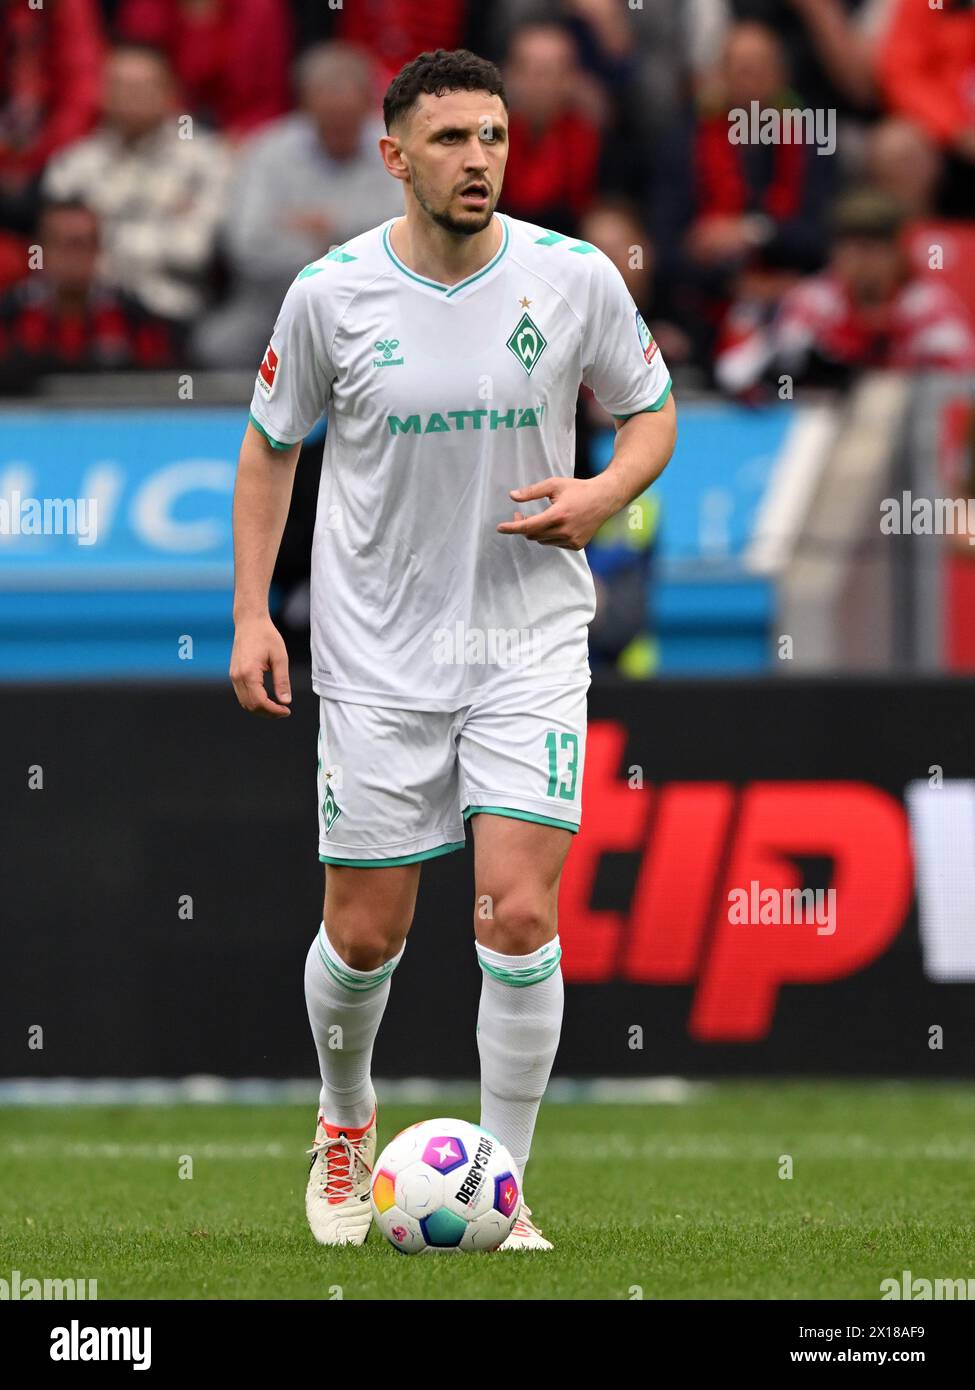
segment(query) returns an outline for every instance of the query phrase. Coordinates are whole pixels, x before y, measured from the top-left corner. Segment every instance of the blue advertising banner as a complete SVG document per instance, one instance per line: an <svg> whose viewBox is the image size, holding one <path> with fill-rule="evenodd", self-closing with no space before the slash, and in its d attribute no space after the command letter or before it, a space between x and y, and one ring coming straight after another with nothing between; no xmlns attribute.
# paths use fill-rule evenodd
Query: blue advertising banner
<svg viewBox="0 0 975 1390"><path fill-rule="evenodd" d="M188 409L3 412L0 418L0 584L5 588L124 586L134 588L189 585L228 588L232 578L231 498L237 457L247 413L234 409Z"/></svg>
<svg viewBox="0 0 975 1390"><path fill-rule="evenodd" d="M247 418L243 408L203 408L187 403L164 408L11 408L0 413L0 679L115 676L224 676L231 646L232 545L231 503L237 457ZM767 664L768 637L775 605L775 575L753 572L748 557L770 493L795 452L792 443L802 413L787 405L756 411L720 402L696 402L681 407L677 456L653 490L660 516L650 600L662 671L762 670ZM613 436L595 440L596 466L608 459Z"/></svg>
<svg viewBox="0 0 975 1390"><path fill-rule="evenodd" d="M247 415L239 409L201 409L188 405L185 409L11 410L0 414L0 668L6 679L37 675L163 674L197 676L225 673L231 642L232 545L231 503L237 457Z"/></svg>

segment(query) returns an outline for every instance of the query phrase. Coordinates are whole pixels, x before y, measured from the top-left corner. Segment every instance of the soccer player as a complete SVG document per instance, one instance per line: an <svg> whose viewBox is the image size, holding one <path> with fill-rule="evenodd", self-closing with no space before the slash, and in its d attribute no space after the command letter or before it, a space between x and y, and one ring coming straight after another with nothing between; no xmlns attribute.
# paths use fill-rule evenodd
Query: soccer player
<svg viewBox="0 0 975 1390"><path fill-rule="evenodd" d="M288 509L300 443L325 410L328 420L312 559L312 681L321 704L318 755L319 857L326 866L323 916L306 961L305 994L323 1082L305 1206L312 1232L322 1244L364 1243L371 1220L369 1188L376 1143L376 1099L370 1075L373 1046L413 915L422 862L462 847L470 818L475 848L475 950L483 979L476 1034L481 1066L481 1124L508 1147L522 1175L559 1040L564 1003L556 907L560 873L579 820L586 731L587 628L594 611L594 587L582 549L602 524L645 490L670 460L676 433L671 383L659 351L612 262L593 246L496 212L506 161L507 102L498 69L469 52L436 50L410 61L388 86L380 151L388 173L404 185L405 215L359 235L301 270L286 294L256 381L234 497L236 631L230 674L241 706L267 718L286 718L291 697L285 644L268 616L268 588ZM582 381L617 422L614 457L598 478L574 479L574 412ZM551 1249L524 1202L503 1249Z"/></svg>

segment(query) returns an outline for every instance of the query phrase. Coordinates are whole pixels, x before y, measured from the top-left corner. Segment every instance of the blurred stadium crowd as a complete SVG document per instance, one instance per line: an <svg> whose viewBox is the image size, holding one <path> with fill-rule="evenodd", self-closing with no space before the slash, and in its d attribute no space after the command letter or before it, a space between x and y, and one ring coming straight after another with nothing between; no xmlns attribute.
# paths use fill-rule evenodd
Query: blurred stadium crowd
<svg viewBox="0 0 975 1390"><path fill-rule="evenodd" d="M594 242L617 261L677 376L758 399L784 370L795 380L837 381L862 366L972 366L975 256L963 255L954 275L930 267L931 225L945 220L975 250L975 10L970 0L947 0L935 23L927 0L476 0L352 0L334 9L320 0L55 0L36 10L22 0L0 0L4 38L0 60L0 315L5 390L21 390L43 371L167 366L250 367L260 359L278 304L296 269L360 231L401 211L402 193L376 157L381 95L392 74L423 48L469 46L502 65L511 104L511 151L500 210ZM733 144L727 112L749 108L810 110L836 120L835 154L809 143ZM26 269L34 245L43 247L43 265Z"/></svg>
<svg viewBox="0 0 975 1390"><path fill-rule="evenodd" d="M511 106L510 151L500 210L598 245L617 263L664 353L679 389L717 390L748 405L777 400L798 385L845 386L860 369L975 368L975 2L894 0L344 0L91 0L0 0L0 390L23 396L51 373L173 368L255 370L285 291L299 268L360 231L402 212L402 191L377 157L382 92L399 67L425 49L469 47L501 65ZM647 572L628 567L629 539L601 535L592 568L617 596L592 631L616 655L634 630L625 596L627 572L640 608ZM734 143L729 112L749 112L809 111L832 136L828 149L811 140ZM584 391L579 414L579 469L592 467L590 438L609 423ZM644 541L654 532L650 498Z"/></svg>

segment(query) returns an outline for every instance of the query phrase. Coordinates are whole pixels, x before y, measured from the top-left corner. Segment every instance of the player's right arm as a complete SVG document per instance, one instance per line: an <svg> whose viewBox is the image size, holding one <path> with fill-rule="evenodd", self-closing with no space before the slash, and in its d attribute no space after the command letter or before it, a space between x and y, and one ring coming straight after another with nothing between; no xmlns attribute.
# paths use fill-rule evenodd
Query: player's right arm
<svg viewBox="0 0 975 1390"><path fill-rule="evenodd" d="M298 276L286 294L255 382L249 421L240 452L233 507L235 574L234 614L235 632L230 675L239 703L246 710L267 718L286 718L291 697L285 643L269 617L268 593L289 509L297 461L303 441L327 406L331 377L324 341L323 307L312 300L315 278L304 271ZM269 698L264 686L264 675L270 670L275 698Z"/></svg>
<svg viewBox="0 0 975 1390"><path fill-rule="evenodd" d="M240 451L233 505L235 583L233 616L236 627L229 674L241 707L265 718L287 718L291 699L287 651L282 637L270 619L268 600L270 584L289 509L297 461L301 447L300 441L286 450L275 449L254 425L249 422ZM271 671L275 700L270 699L264 687L264 674Z"/></svg>

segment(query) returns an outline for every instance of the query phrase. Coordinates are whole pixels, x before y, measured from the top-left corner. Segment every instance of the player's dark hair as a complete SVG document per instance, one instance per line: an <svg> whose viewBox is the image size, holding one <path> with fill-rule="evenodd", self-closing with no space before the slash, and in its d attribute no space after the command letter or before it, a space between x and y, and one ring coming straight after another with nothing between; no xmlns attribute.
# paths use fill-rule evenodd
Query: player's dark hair
<svg viewBox="0 0 975 1390"><path fill-rule="evenodd" d="M483 91L499 97L507 110L508 104L500 71L494 64L466 49L448 50L438 49L422 53L403 67L390 84L384 97L383 110L387 133L396 121L413 110L421 94L441 96L451 91Z"/></svg>

